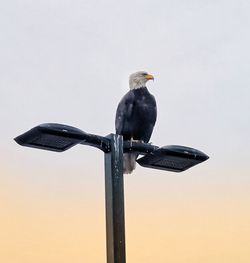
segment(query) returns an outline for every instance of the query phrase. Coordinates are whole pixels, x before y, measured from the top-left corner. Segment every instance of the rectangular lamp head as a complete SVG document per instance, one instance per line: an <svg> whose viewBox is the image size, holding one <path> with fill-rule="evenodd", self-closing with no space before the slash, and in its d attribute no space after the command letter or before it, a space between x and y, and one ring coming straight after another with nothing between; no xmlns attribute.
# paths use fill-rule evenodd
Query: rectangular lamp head
<svg viewBox="0 0 250 263"><path fill-rule="evenodd" d="M74 127L66 125L53 123L46 123L35 127L14 139L19 145L35 148L53 151L62 152L80 143L84 140L86 133Z"/></svg>
<svg viewBox="0 0 250 263"><path fill-rule="evenodd" d="M201 151L189 147L174 145L169 146L165 146L157 149L153 151L138 159L137 161L140 165L144 167L157 169L176 172L181 172L186 170L208 159L209 157Z"/></svg>

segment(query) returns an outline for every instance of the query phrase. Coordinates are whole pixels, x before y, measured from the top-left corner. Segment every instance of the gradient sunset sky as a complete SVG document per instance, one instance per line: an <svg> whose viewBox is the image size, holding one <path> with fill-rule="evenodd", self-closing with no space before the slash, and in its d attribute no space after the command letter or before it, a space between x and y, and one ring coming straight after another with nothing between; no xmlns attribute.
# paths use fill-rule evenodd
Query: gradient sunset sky
<svg viewBox="0 0 250 263"><path fill-rule="evenodd" d="M180 174L137 167L134 173L125 177L126 237L127 263L250 263L250 138L250 76L249 72L250 58L250 2L246 0L137 1L128 0L121 3L114 0L99 1L61 0L12 0L2 1L0 11L0 108L1 131L0 172L0 263L77 263L84 262L91 263L106 262L105 243L104 176L103 153L90 147L77 146L63 153L56 153L21 147L14 142L13 138L39 124L49 122L63 123L77 127L87 132L104 135L114 132L115 110L120 99L128 89L128 75L139 70L145 70L155 76L155 81L148 84L148 88L155 95L158 106L158 118L151 141L159 146L177 144L196 148L211 156L208 161Z"/></svg>

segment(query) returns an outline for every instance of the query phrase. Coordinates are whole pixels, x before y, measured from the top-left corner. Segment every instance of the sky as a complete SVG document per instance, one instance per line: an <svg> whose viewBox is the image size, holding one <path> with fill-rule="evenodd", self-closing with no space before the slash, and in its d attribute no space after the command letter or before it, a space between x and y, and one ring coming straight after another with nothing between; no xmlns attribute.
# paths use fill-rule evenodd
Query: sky
<svg viewBox="0 0 250 263"><path fill-rule="evenodd" d="M77 127L84 131L105 136L114 132L114 121L117 104L128 89L128 75L139 70L145 70L154 75L156 81L148 83L149 90L157 98L158 118L151 140L155 144L160 146L176 144L196 148L211 156L209 160L180 174L138 167L134 173L125 177L126 252L128 262L217 263L248 263L250 259L250 170L249 166L250 100L249 50L250 42L250 3L246 0L216 0L137 1L43 0L1 1L0 8L0 120L2 124L0 140L1 149L0 184L0 233L0 261L7 263L51 262L56 263L105 262L104 157L102 151L89 147L77 146L63 153L57 153L21 147L14 142L13 138L39 124L51 122L62 123Z"/></svg>

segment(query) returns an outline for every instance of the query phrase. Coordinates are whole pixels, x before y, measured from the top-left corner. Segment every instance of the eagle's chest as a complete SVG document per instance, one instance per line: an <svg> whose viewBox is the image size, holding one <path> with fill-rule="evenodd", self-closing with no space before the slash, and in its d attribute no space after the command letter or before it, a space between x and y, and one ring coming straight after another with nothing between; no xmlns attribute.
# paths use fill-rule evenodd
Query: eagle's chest
<svg viewBox="0 0 250 263"><path fill-rule="evenodd" d="M155 118L155 104L152 100L150 96L146 94L146 95L139 96L134 100L132 112L130 116L130 123L132 123L136 125L132 125L133 129L139 130L144 129L149 126L153 121L154 124Z"/></svg>
<svg viewBox="0 0 250 263"><path fill-rule="evenodd" d="M135 100L133 107L132 117L134 118L141 119L146 119L148 118L148 114L150 114L151 109L152 111L152 106L149 101L147 97L145 96L143 96Z"/></svg>

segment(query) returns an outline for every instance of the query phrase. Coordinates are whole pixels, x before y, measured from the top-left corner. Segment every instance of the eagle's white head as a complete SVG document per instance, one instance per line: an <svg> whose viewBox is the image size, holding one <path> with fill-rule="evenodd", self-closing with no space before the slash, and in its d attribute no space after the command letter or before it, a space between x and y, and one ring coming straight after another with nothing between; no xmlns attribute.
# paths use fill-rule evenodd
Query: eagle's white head
<svg viewBox="0 0 250 263"><path fill-rule="evenodd" d="M154 77L146 72L144 71L138 71L138 72L131 74L129 78L129 82L130 90L141 88L146 86L146 82L149 80L154 80Z"/></svg>

